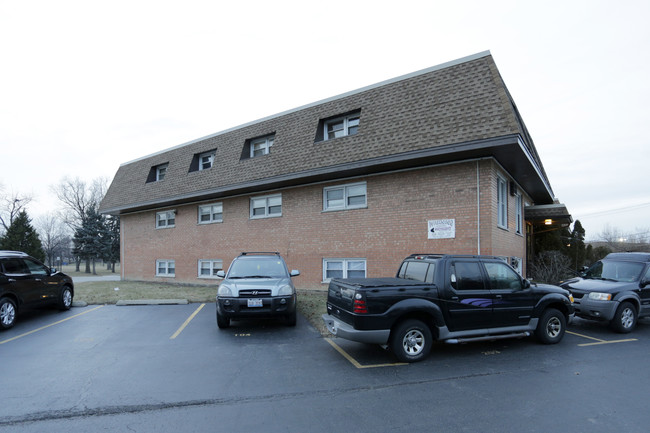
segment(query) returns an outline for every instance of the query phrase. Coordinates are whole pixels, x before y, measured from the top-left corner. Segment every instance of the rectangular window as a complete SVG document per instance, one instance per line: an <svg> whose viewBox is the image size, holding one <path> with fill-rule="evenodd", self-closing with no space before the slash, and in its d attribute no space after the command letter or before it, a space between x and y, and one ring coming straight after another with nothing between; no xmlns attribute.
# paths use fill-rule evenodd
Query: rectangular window
<svg viewBox="0 0 650 433"><path fill-rule="evenodd" d="M498 218L498 226L507 229L507 201L508 197L507 192L507 182L498 176L497 181L497 196Z"/></svg>
<svg viewBox="0 0 650 433"><path fill-rule="evenodd" d="M223 207L222 203L213 203L215 204L200 205L198 209L198 224L206 224L218 222L222 222L223 211Z"/></svg>
<svg viewBox="0 0 650 433"><path fill-rule="evenodd" d="M523 232L523 205L522 198L521 194L517 194L516 197L516 233L518 234L522 234Z"/></svg>
<svg viewBox="0 0 650 433"><path fill-rule="evenodd" d="M171 211L156 212L156 228L171 228L175 226L175 218L176 210L169 210Z"/></svg>
<svg viewBox="0 0 650 433"><path fill-rule="evenodd" d="M156 181L160 181L163 180L166 174L166 172L168 164L162 164L164 165L157 166L156 169Z"/></svg>
<svg viewBox="0 0 650 433"><path fill-rule="evenodd" d="M215 152L210 151L212 152L207 152L200 155L199 156L199 164L198 169L200 170L204 170L208 169L212 167L214 162Z"/></svg>
<svg viewBox="0 0 650 433"><path fill-rule="evenodd" d="M339 210L361 208L367 207L366 192L366 182L361 183L338 186L324 188L323 197L323 211L334 210Z"/></svg>
<svg viewBox="0 0 650 433"><path fill-rule="evenodd" d="M349 115L325 121L323 125L323 139L328 140L358 133L360 117L360 113L357 112Z"/></svg>
<svg viewBox="0 0 650 433"><path fill-rule="evenodd" d="M175 277L175 260L156 260L156 276L169 277Z"/></svg>
<svg viewBox="0 0 650 433"><path fill-rule="evenodd" d="M270 153L270 148L274 142L274 134L269 136L263 137L257 139L251 140L250 145L250 156L251 158L259 156L266 155Z"/></svg>
<svg viewBox="0 0 650 433"><path fill-rule="evenodd" d="M323 259L323 280L328 281L332 278L366 278L366 259L356 258L349 258L345 259Z"/></svg>
<svg viewBox="0 0 650 433"><path fill-rule="evenodd" d="M250 205L250 218L255 219L262 218L277 217L282 216L282 197L280 194L274 195L251 198Z"/></svg>
<svg viewBox="0 0 650 433"><path fill-rule="evenodd" d="M198 278L215 278L218 271L223 269L223 260L199 260L198 265Z"/></svg>

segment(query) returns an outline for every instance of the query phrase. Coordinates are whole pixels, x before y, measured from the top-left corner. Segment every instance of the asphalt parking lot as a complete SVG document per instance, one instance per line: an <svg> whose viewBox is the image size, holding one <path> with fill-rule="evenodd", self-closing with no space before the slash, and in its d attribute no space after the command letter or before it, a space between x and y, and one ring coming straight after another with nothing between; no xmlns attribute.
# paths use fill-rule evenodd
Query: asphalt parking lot
<svg viewBox="0 0 650 433"><path fill-rule="evenodd" d="M576 319L561 344L547 347L529 339L457 345L437 344L428 360L412 365L398 364L392 354L378 347L322 337L302 316L294 329L277 322L235 322L229 330L217 330L214 304L143 306L89 306L64 312L41 310L21 317L14 328L0 333L0 364L3 372L0 431L23 432L154 431L307 432L357 431L496 432L646 432L650 427L650 415L646 405L650 374L647 364L650 351L650 321L642 319L634 333L625 335L612 333L606 325Z"/></svg>

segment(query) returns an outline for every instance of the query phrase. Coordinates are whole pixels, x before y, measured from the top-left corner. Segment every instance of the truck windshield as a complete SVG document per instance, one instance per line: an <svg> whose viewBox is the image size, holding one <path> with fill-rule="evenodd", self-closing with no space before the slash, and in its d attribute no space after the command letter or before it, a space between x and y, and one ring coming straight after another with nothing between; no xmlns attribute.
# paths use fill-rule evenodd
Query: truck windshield
<svg viewBox="0 0 650 433"><path fill-rule="evenodd" d="M597 262L589 268L585 274L585 278L594 279L608 280L620 282L632 282L638 280L645 264L635 262L606 260Z"/></svg>

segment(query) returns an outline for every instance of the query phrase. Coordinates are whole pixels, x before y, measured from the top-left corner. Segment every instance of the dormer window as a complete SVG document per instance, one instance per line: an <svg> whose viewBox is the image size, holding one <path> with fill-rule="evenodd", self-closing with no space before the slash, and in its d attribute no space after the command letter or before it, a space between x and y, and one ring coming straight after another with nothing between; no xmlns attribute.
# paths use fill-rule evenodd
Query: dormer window
<svg viewBox="0 0 650 433"><path fill-rule="evenodd" d="M274 142L274 135L270 135L264 137L258 138L250 141L250 156L251 158L259 156L266 155L270 153L270 148Z"/></svg>
<svg viewBox="0 0 650 433"><path fill-rule="evenodd" d="M360 117L359 112L355 114L330 120L324 123L324 139L328 140L345 136L356 134L358 130Z"/></svg>
<svg viewBox="0 0 650 433"><path fill-rule="evenodd" d="M146 183L162 181L164 179L169 163L164 163L151 167L150 171L147 177Z"/></svg>
<svg viewBox="0 0 650 433"><path fill-rule="evenodd" d="M275 132L253 138L245 140L240 160L245 160L253 158L270 154L270 150L274 143L275 136Z"/></svg>
<svg viewBox="0 0 650 433"><path fill-rule="evenodd" d="M325 141L356 134L358 133L360 122L361 110L355 110L347 113L343 113L332 117L320 120L315 138L315 142Z"/></svg>
<svg viewBox="0 0 650 433"><path fill-rule="evenodd" d="M214 162L215 152L207 152L200 155L199 156L199 171L204 170L211 168Z"/></svg>
<svg viewBox="0 0 650 433"><path fill-rule="evenodd" d="M157 166L156 169L156 181L160 181L163 180L166 174L166 172L168 164L162 164L164 165Z"/></svg>
<svg viewBox="0 0 650 433"><path fill-rule="evenodd" d="M216 149L210 151L196 154L194 154L190 167L189 172L201 171L209 169L213 166L215 161Z"/></svg>

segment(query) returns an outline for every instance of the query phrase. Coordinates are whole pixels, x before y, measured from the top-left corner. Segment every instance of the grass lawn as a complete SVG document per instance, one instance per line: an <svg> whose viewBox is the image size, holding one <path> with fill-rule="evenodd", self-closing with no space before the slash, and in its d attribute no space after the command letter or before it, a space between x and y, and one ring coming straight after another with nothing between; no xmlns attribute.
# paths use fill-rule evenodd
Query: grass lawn
<svg viewBox="0 0 650 433"><path fill-rule="evenodd" d="M173 299L185 299L193 303L214 303L218 284L207 286L174 284L151 282L125 281L100 281L98 282L83 282L75 283L75 301L81 301L91 304L114 304L120 300ZM297 304L298 312L304 316L312 325L322 333L327 334L326 329L322 322L321 315L326 312L326 306L327 290L314 290L298 289ZM72 272L64 265L64 272L73 277L78 276L88 276L92 274L74 272L74 266L71 266ZM115 275L101 266L103 275ZM120 270L116 269L116 273L118 276ZM98 274L101 267L97 267Z"/></svg>

